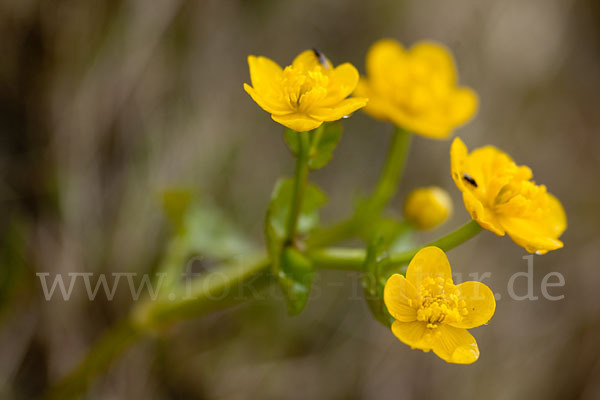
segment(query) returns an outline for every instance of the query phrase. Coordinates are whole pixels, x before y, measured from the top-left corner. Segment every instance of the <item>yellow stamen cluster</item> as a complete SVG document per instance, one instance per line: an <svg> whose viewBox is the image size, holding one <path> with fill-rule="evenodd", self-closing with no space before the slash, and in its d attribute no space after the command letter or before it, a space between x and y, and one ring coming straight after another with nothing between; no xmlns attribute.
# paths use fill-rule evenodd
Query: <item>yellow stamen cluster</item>
<svg viewBox="0 0 600 400"><path fill-rule="evenodd" d="M491 146L482 147L470 153L460 139L456 137L451 148L451 162L452 176L457 186L462 192L465 206L473 218L483 227L499 235L508 234L518 244L524 247L527 251L542 254L562 247L563 243L558 239L565 229L567 224L565 212L559 200L547 191L545 185L537 185L532 179L533 175L531 169L526 166L519 166L505 153Z"/></svg>
<svg viewBox="0 0 600 400"><path fill-rule="evenodd" d="M420 302L417 312L417 320L422 321L427 323L427 328L432 329L437 328L440 322L451 323L460 322L464 316L468 314L465 301L459 299L455 292L455 286L450 279L426 277L419 289L419 298Z"/></svg>
<svg viewBox="0 0 600 400"><path fill-rule="evenodd" d="M292 64L282 69L279 65L267 58L261 57L249 56L248 60L252 85L244 84L244 89L261 108L270 113L273 120L293 130L300 132L309 131L317 128L325 121L336 121L349 115L366 105L368 99L356 97L347 98L358 85L359 75L355 67L348 63L341 64L334 68L328 59L321 53L315 50L307 50L297 55Z"/></svg>
<svg viewBox="0 0 600 400"><path fill-rule="evenodd" d="M384 39L375 43L368 52L366 62L367 76L363 77L354 94L370 98L364 110L375 118L392 122L414 133L433 138L442 139L448 137L454 129L471 119L477 110L477 96L471 89L458 86L456 69L450 52L443 46L438 43L426 41L415 44L411 49L405 49L400 43L390 39Z"/></svg>
<svg viewBox="0 0 600 400"><path fill-rule="evenodd" d="M538 186L529 181L520 181L515 180L503 186L494 200L494 210L500 214L510 214L516 216L528 218L541 218L547 212L548 204L546 187L542 185Z"/></svg>
<svg viewBox="0 0 600 400"><path fill-rule="evenodd" d="M392 331L397 338L412 348L420 349L426 352L431 350L441 358L450 363L470 364L479 358L479 350L475 339L467 330L482 325L489 321L495 310L495 300L493 292L484 284L480 282L470 281L455 285L452 280L451 268L445 253L439 248L431 246L422 249L414 256L407 268L406 275L394 274L388 279L384 288L384 300L387 310L395 320L392 324Z"/></svg>
<svg viewBox="0 0 600 400"><path fill-rule="evenodd" d="M290 108L300 112L305 112L309 110L307 106L319 101L327 96L327 87L329 83L329 79L324 73L322 65L315 65L312 69L308 69L302 64L295 66L288 66L284 69L281 84L282 90L284 97L282 100L288 103Z"/></svg>

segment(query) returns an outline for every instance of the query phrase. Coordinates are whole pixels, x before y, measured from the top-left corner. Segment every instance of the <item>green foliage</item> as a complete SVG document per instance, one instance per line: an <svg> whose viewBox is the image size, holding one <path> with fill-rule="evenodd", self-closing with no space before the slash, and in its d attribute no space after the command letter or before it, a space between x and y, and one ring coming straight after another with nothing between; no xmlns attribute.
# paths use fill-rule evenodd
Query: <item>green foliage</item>
<svg viewBox="0 0 600 400"><path fill-rule="evenodd" d="M292 315L298 315L304 308L308 300L314 276L314 271L312 262L296 249L292 247L286 247L282 250L280 269L277 276L279 284L285 295L288 311Z"/></svg>
<svg viewBox="0 0 600 400"><path fill-rule="evenodd" d="M387 310L383 300L384 282L380 281L379 272L389 261L387 250L383 238L378 238L373 241L368 248L364 266L364 270L361 281L365 298L371 312L375 318L377 320L387 327L391 326L393 319Z"/></svg>
<svg viewBox="0 0 600 400"><path fill-rule="evenodd" d="M292 247L293 243L286 243L286 227L290 218L291 206L294 187L294 181L290 179L282 179L276 185L267 212L265 228L265 234L273 275L276 276L286 299L289 313L295 315L301 312L306 304L313 278L313 268L309 260L305 258L302 254ZM298 233L305 234L318 225L319 221L319 210L327 201L325 194L316 186L307 184L304 192L304 196L298 222Z"/></svg>
<svg viewBox="0 0 600 400"><path fill-rule="evenodd" d="M337 121L332 123L325 123L310 133L310 139L308 159L308 164L309 168L314 170L319 169L328 164L332 157L334 149L337 147L342 135L342 125ZM289 149L294 155L298 156L298 132L294 131L290 129L286 129L284 133L284 139Z"/></svg>
<svg viewBox="0 0 600 400"><path fill-rule="evenodd" d="M161 195L162 203L165 213L172 225L175 232L173 240L183 242L181 247L185 248L186 255L197 254L210 258L222 260L233 258L252 253L253 247L221 210L214 206L190 189L177 188L164 190Z"/></svg>
<svg viewBox="0 0 600 400"><path fill-rule="evenodd" d="M385 271L390 261L389 254L404 251L413 247L414 243L414 239L413 230L409 224L390 218L379 218L365 234L370 244L367 250L367 254L365 259L364 270L361 280L366 301L374 317L385 326L389 327L394 320L388 312L383 299L383 290L388 277Z"/></svg>

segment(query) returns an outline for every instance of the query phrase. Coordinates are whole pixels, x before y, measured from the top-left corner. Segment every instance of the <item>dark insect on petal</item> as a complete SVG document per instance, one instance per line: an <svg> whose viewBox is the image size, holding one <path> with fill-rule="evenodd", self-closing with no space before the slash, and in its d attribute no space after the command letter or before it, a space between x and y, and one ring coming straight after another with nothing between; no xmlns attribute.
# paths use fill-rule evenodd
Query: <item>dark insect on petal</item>
<svg viewBox="0 0 600 400"><path fill-rule="evenodd" d="M476 188L478 187L478 185L474 178L473 178L469 175L465 173L463 175L463 179Z"/></svg>
<svg viewBox="0 0 600 400"><path fill-rule="evenodd" d="M325 69L329 69L329 63L326 56L322 52L315 48L312 49L319 62Z"/></svg>

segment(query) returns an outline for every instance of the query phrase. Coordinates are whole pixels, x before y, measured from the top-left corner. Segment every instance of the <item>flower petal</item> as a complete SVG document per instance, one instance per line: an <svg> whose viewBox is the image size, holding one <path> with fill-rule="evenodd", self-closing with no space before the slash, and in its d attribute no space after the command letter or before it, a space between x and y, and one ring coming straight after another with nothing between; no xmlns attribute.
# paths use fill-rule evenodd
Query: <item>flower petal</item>
<svg viewBox="0 0 600 400"><path fill-rule="evenodd" d="M282 68L276 63L268 58L260 56L252 56L248 56L248 61L252 86L260 93L264 90L272 90L271 88L273 81L282 75Z"/></svg>
<svg viewBox="0 0 600 400"><path fill-rule="evenodd" d="M543 221L548 230L559 236L566 230L567 226L567 219L566 214L562 205L560 201L555 196L548 192L549 212L544 221Z"/></svg>
<svg viewBox="0 0 600 400"><path fill-rule="evenodd" d="M465 123L475 115L478 107L478 98L476 93L472 90L468 88L459 88L449 98L447 114L447 118L450 124L454 127Z"/></svg>
<svg viewBox="0 0 600 400"><path fill-rule="evenodd" d="M450 135L452 126L447 123L425 119L420 116L413 116L404 109L392 103L388 97L380 94L372 87L375 85L365 78L361 78L353 96L368 98L368 102L363 110L374 118L386 121L390 121L396 125L404 128L411 132L435 139L444 139Z"/></svg>
<svg viewBox="0 0 600 400"><path fill-rule="evenodd" d="M477 149L469 154L465 144L458 137L453 140L450 152L452 177L458 187L462 191L468 190L481 199L495 196L501 187L494 188L496 193L489 193L491 183L494 172L501 168L517 168L513 161L507 154L492 146L486 146ZM465 174L472 178L476 183L468 183L465 178Z"/></svg>
<svg viewBox="0 0 600 400"><path fill-rule="evenodd" d="M392 70L393 66L406 56L404 49L400 43L392 39L382 39L373 44L368 51L366 61L366 70L369 77L377 79L386 77L389 77L388 71Z"/></svg>
<svg viewBox="0 0 600 400"><path fill-rule="evenodd" d="M373 89L369 81L365 78L361 77L353 95L357 97L368 98L369 100L363 111L375 118L386 121L390 121L392 120L391 115L395 113L396 111L395 107L385 98L377 94ZM396 125L403 126L405 124L399 124L395 121L393 121Z"/></svg>
<svg viewBox="0 0 600 400"><path fill-rule="evenodd" d="M476 361L479 357L479 350L475 338L465 329L457 328L447 325L442 324L437 329L439 330L432 341L433 350L436 355L449 363L466 364L470 364Z"/></svg>
<svg viewBox="0 0 600 400"><path fill-rule="evenodd" d="M485 229L489 230L499 236L504 236L505 231L502 225L493 212L483 205L481 201L469 191L465 190L463 193L463 201L466 209L474 220Z"/></svg>
<svg viewBox="0 0 600 400"><path fill-rule="evenodd" d="M452 276L450 264L445 253L439 248L434 246L430 246L422 249L414 256L408 266L405 278L417 288L421 287L423 281L427 278L432 278L436 280L441 277L444 281L448 280L452 281Z"/></svg>
<svg viewBox="0 0 600 400"><path fill-rule="evenodd" d="M429 341L430 335L426 326L426 323L418 321L410 322L405 322L395 321L391 328L393 333L399 340L413 348L429 351L431 348Z"/></svg>
<svg viewBox="0 0 600 400"><path fill-rule="evenodd" d="M291 110L284 104L278 102L265 96L260 95L256 90L247 84L244 84L244 89L261 108L266 111L272 114L285 114Z"/></svg>
<svg viewBox="0 0 600 400"><path fill-rule="evenodd" d="M311 69L318 65L321 65L319 59L316 55L314 50L305 50L297 56L293 61L292 65L294 68L307 69ZM327 60L328 68L332 68L330 62Z"/></svg>
<svg viewBox="0 0 600 400"><path fill-rule="evenodd" d="M323 107L310 109L308 113L312 118L325 121L336 121L352 113L366 105L368 100L364 98L359 98L353 97L342 101L333 107Z"/></svg>
<svg viewBox="0 0 600 400"><path fill-rule="evenodd" d="M350 95L355 89L359 81L359 73L353 65L349 63L345 63L338 66L330 73L327 97L318 105L321 107L332 107Z"/></svg>
<svg viewBox="0 0 600 400"><path fill-rule="evenodd" d="M454 126L447 121L435 116L426 117L419 115L414 116L399 109L397 109L391 116L391 120L397 125L401 126L410 131L432 139L446 139L452 132Z"/></svg>
<svg viewBox="0 0 600 400"><path fill-rule="evenodd" d="M430 70L438 74L443 74L445 82L453 85L456 81L455 64L450 51L445 47L439 43L428 41L422 41L412 46L409 52L412 57L417 58L425 62L428 66Z"/></svg>
<svg viewBox="0 0 600 400"><path fill-rule="evenodd" d="M327 89L323 87L315 87L303 93L300 97L299 103L299 107L298 112L305 113L315 107L316 104L320 104L325 98L327 94Z"/></svg>
<svg viewBox="0 0 600 400"><path fill-rule="evenodd" d="M462 174L462 169L465 162L468 156L468 150L466 146L462 140L458 136L453 140L450 151L451 169L451 174L454 181L458 188L462 191L465 184Z"/></svg>
<svg viewBox="0 0 600 400"><path fill-rule="evenodd" d="M548 212L543 217L536 220L514 217L501 217L500 221L502 225L514 242L523 247L530 252L537 252L543 254L548 251L557 249L563 247L563 243L557 238L565 231L567 224L566 215L561 203L556 197L547 192Z"/></svg>
<svg viewBox="0 0 600 400"><path fill-rule="evenodd" d="M488 145L474 150L468 156L463 166L463 171L469 174L476 180L478 187L474 189L473 185L466 186L481 197L485 197L489 199L493 199L504 185L510 181L512 174L516 174L520 178L526 180L531 178L531 170L526 167L518 167L509 155L496 147ZM504 171L511 172L505 174L505 180L493 179L498 177L500 171Z"/></svg>
<svg viewBox="0 0 600 400"><path fill-rule="evenodd" d="M506 218L501 220L504 227L505 226L509 235L514 242L524 248L531 253L545 254L549 251L558 249L564 246L563 242L556 238L544 235L544 230L537 224L531 221L519 218Z"/></svg>
<svg viewBox="0 0 600 400"><path fill-rule="evenodd" d="M473 219L476 221L484 228L491 231L500 236L504 235L505 231L493 212L484 205L481 199L488 195L487 190L487 185L489 181L490 162L503 153L499 150L491 146L487 146L476 150L470 155L464 142L457 136L452 143L450 152L451 166L451 175L457 187L462 191L465 207ZM468 182L467 178L476 182L476 186Z"/></svg>
<svg viewBox="0 0 600 400"><path fill-rule="evenodd" d="M356 68L352 64L348 63L343 63L336 67L333 71L332 76L332 80L338 85L345 88L344 93L344 98L350 94L356 87L358 83L359 79L359 74Z"/></svg>
<svg viewBox="0 0 600 400"><path fill-rule="evenodd" d="M302 132L309 131L318 127L322 124L322 121L316 120L310 117L303 114L295 113L283 115L278 115L272 114L272 119L277 122L289 128L298 132Z"/></svg>
<svg viewBox="0 0 600 400"><path fill-rule="evenodd" d="M416 310L411 303L416 300L418 295L415 287L403 276L399 274L393 274L387 281L384 288L384 302L390 314L397 320L403 322L410 322L416 320Z"/></svg>
<svg viewBox="0 0 600 400"><path fill-rule="evenodd" d="M492 317L495 311L496 304L494 295L488 286L480 282L472 281L467 281L456 286L458 299L466 301L465 307L468 313L462 317L462 321L455 323L448 323L454 327L466 329L473 328L487 323Z"/></svg>

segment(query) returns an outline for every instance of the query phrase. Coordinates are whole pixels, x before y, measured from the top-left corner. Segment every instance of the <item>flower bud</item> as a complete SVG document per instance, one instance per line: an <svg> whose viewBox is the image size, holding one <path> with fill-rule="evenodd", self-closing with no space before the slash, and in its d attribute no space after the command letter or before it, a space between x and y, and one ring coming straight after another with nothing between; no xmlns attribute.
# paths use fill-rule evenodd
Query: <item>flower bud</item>
<svg viewBox="0 0 600 400"><path fill-rule="evenodd" d="M409 193L404 202L404 216L410 222L419 230L426 230L433 229L447 220L452 213L452 201L448 193L439 187L431 186L416 189Z"/></svg>

